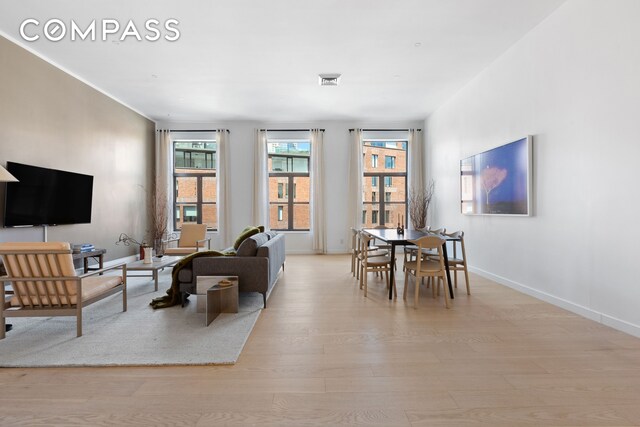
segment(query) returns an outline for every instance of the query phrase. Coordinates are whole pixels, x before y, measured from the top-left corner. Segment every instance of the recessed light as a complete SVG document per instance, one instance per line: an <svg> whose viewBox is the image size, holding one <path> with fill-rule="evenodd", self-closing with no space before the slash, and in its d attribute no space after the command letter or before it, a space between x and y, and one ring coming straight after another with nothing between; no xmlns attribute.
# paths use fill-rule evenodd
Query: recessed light
<svg viewBox="0 0 640 427"><path fill-rule="evenodd" d="M158 75L154 74L152 74L151 77L154 78L158 78Z"/></svg>
<svg viewBox="0 0 640 427"><path fill-rule="evenodd" d="M319 85L324 86L338 86L341 76L341 74L337 73L331 73L327 74L319 74Z"/></svg>
<svg viewBox="0 0 640 427"><path fill-rule="evenodd" d="M416 47L421 47L422 45L422 43L421 42L417 42L413 45Z"/></svg>

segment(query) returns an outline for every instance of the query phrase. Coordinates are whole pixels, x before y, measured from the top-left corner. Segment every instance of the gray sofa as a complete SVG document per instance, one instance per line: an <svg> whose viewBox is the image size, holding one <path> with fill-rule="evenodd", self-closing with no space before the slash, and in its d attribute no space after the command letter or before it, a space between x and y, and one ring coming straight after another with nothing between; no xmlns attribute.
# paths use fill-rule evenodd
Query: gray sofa
<svg viewBox="0 0 640 427"><path fill-rule="evenodd" d="M266 309L266 295L276 282L281 267L284 271L285 253L285 235L272 232L262 232L247 238L238 248L235 256L200 257L193 259L191 266L185 266L178 274L183 302L187 294L196 294L196 276L239 276L239 292L260 292L263 296L263 301Z"/></svg>

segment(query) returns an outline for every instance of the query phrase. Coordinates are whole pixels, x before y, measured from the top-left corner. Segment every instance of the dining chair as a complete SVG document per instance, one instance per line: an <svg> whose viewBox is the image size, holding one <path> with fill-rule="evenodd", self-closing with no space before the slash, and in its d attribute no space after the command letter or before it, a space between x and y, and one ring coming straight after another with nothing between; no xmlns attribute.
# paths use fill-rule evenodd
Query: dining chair
<svg viewBox="0 0 640 427"><path fill-rule="evenodd" d="M436 290L441 282L444 289L445 307L450 308L449 294L445 286L446 282L446 272L442 247L445 241L443 238L435 235L429 235L409 242L416 245L417 249L416 253L424 253L425 250L438 254L437 258L431 256L427 257L417 256L414 261L408 261L405 265L406 270L405 274L403 298L406 301L409 276L413 275L415 279L414 308L417 308L419 300L419 291L421 279L425 277L430 279L434 279L433 292L435 298Z"/></svg>
<svg viewBox="0 0 640 427"><path fill-rule="evenodd" d="M356 279L360 280L360 273L362 256L361 249L361 231L354 228L350 228L352 234L351 265L351 269L352 275L356 277ZM388 254L388 252L384 250L380 250L377 246L369 244L368 249L368 256L370 257L383 256Z"/></svg>
<svg viewBox="0 0 640 427"><path fill-rule="evenodd" d="M443 234L448 238L452 239L453 252L453 256L448 257L449 270L454 272L454 287L457 288L457 271L464 271L467 295L470 295L470 287L467 264L466 254L464 242L464 231L457 231L449 234ZM458 254L457 250L458 242L460 246L460 251Z"/></svg>
<svg viewBox="0 0 640 427"><path fill-rule="evenodd" d="M395 278L392 284L389 283L389 273L394 266L394 262L388 253L381 255L379 250L375 251L371 251L369 246L374 237L362 232L360 234L360 253L361 257L360 272L360 289L364 289L364 296L367 297L368 283L368 273L385 273L385 280L388 288L389 286L393 286L394 299L397 297L397 292L395 284Z"/></svg>
<svg viewBox="0 0 640 427"><path fill-rule="evenodd" d="M417 253L417 247L414 245L406 245L404 251L404 262L414 261L416 257ZM441 235L445 233L447 229L443 228L433 229L429 226L428 226L418 231L426 232L437 235ZM431 255L438 255L433 251L426 250L421 253L423 257Z"/></svg>

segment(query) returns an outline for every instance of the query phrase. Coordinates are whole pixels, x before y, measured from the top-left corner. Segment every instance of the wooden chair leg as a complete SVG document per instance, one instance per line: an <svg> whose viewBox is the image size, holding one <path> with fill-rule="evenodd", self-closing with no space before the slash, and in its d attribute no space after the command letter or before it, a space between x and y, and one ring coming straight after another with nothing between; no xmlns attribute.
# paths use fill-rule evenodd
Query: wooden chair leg
<svg viewBox="0 0 640 427"><path fill-rule="evenodd" d="M454 279L454 288L457 289L458 285L458 280L457 273L458 271L456 267L453 271Z"/></svg>
<svg viewBox="0 0 640 427"><path fill-rule="evenodd" d="M82 335L82 304L78 302L77 307L77 337L81 337ZM80 299L79 296L78 299Z"/></svg>
<svg viewBox="0 0 640 427"><path fill-rule="evenodd" d="M445 306L448 310L450 308L450 304L449 293L447 289L447 286L446 277L442 277L438 278L442 281L443 292L445 301Z"/></svg>
<svg viewBox="0 0 640 427"><path fill-rule="evenodd" d="M392 286L393 286L393 290L394 300L398 299L397 298L397 293L396 284L395 275L394 277L394 282L389 285Z"/></svg>
<svg viewBox="0 0 640 427"><path fill-rule="evenodd" d="M469 277L467 267L465 262L464 266L464 270L465 280L466 284L467 294L470 295L470 290Z"/></svg>
<svg viewBox="0 0 640 427"><path fill-rule="evenodd" d="M367 281L368 271L364 271L362 272L363 276L364 296L366 299L367 295Z"/></svg>
<svg viewBox="0 0 640 427"><path fill-rule="evenodd" d="M405 273L404 282L403 300L405 300L406 302L407 296L408 282L409 274L410 276L408 269Z"/></svg>
<svg viewBox="0 0 640 427"><path fill-rule="evenodd" d="M418 308L419 292L420 283L417 279L415 282L415 289L414 294L415 292L414 299L414 308Z"/></svg>

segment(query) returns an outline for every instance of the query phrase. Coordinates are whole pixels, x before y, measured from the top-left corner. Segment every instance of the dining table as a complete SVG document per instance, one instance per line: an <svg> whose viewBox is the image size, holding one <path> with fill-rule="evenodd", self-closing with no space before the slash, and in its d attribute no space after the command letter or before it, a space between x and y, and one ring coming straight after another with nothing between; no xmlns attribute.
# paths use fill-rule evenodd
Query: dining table
<svg viewBox="0 0 640 427"><path fill-rule="evenodd" d="M442 238L444 242L442 247L448 285L450 296L454 300L454 295L450 273L449 266L446 242L459 240L459 238L452 237L445 235L431 233L427 231L404 229L402 233L398 233L398 229L377 229L365 228L362 231L377 239L389 244L391 252L390 254L391 260L395 260L396 246L401 246L412 245L411 241L413 241L425 236L434 235ZM390 274L389 299L392 300L393 290L393 285L395 278L395 268L390 268Z"/></svg>

